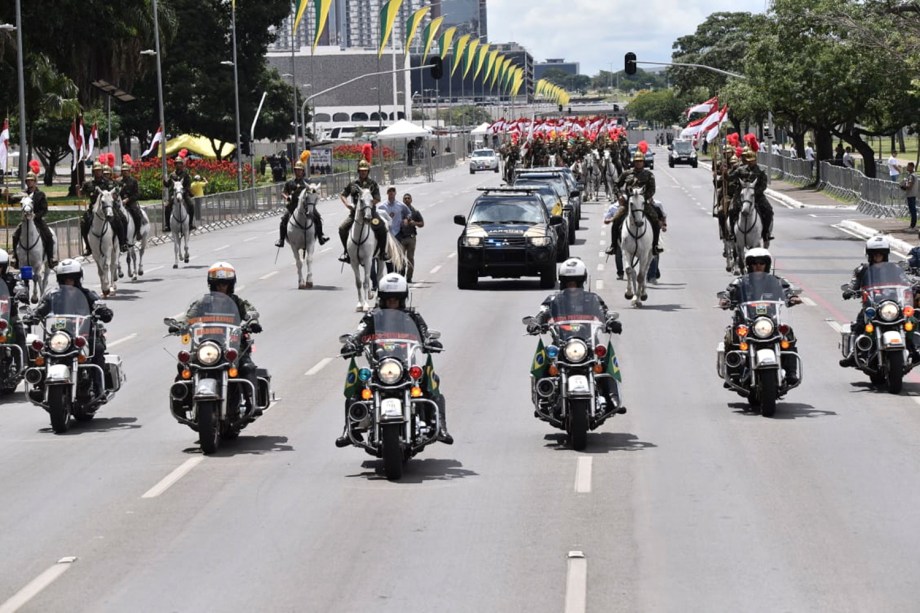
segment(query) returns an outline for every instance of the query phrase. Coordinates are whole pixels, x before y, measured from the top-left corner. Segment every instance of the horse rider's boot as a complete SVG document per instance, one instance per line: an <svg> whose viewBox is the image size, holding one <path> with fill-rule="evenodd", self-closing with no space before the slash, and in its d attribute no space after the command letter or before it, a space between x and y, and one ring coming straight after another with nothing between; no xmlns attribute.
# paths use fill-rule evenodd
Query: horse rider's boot
<svg viewBox="0 0 920 613"><path fill-rule="evenodd" d="M194 208L191 203L186 203L186 207L189 217L189 230L190 232L196 229L197 227L194 222L194 215L193 217Z"/></svg>
<svg viewBox="0 0 920 613"><path fill-rule="evenodd" d="M287 229L287 225L289 217L290 216L286 215L282 217L279 229L279 239L273 244L278 248L282 248L285 244Z"/></svg>
<svg viewBox="0 0 920 613"><path fill-rule="evenodd" d="M391 259L386 249L386 244L382 244L378 246L376 256L380 258L384 262L390 262Z"/></svg>
<svg viewBox="0 0 920 613"><path fill-rule="evenodd" d="M163 232L171 232L170 223L173 204L167 204L164 209L164 213Z"/></svg>
<svg viewBox="0 0 920 613"><path fill-rule="evenodd" d="M337 259L341 262L348 264L350 263L350 258L347 251L347 244L349 231L351 226L349 225L342 224L339 228L340 239L342 243L343 247L343 254Z"/></svg>
<svg viewBox="0 0 920 613"><path fill-rule="evenodd" d="M842 367L856 367L856 362L855 351L853 351L845 358L840 360L838 364Z"/></svg>
<svg viewBox="0 0 920 613"><path fill-rule="evenodd" d="M142 240L142 226L143 220L139 208L136 210L133 208L127 208L128 212L131 216L134 222L135 233L135 241L139 241Z"/></svg>
<svg viewBox="0 0 920 613"><path fill-rule="evenodd" d="M443 395L440 395L437 402L440 421L440 428L438 434L438 441L451 446L454 442L453 438L449 433L446 424L446 401Z"/></svg>
<svg viewBox="0 0 920 613"><path fill-rule="evenodd" d="M321 216L317 213L314 214L314 222L318 239L319 244L323 245L330 240L329 237L325 236L323 232L323 224Z"/></svg>
<svg viewBox="0 0 920 613"><path fill-rule="evenodd" d="M341 448L346 447L352 444L351 439L348 432L349 424L347 413L346 414L346 425L342 435L336 439L335 444L336 448ZM356 441L363 442L363 438L360 431L357 430L352 423L351 435ZM349 405L349 400L346 400L346 405Z"/></svg>
<svg viewBox="0 0 920 613"><path fill-rule="evenodd" d="M657 225L653 225L653 247L652 251L653 255L662 253L665 250L659 246L660 225L656 224Z"/></svg>

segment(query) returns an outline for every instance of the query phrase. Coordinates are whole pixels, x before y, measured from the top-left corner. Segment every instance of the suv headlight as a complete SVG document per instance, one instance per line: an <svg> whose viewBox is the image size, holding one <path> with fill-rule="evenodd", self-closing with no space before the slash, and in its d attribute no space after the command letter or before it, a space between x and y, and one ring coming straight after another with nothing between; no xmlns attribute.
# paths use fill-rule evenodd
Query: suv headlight
<svg viewBox="0 0 920 613"><path fill-rule="evenodd" d="M775 327L773 321L768 318L761 317L756 320L753 325L753 331L755 336L759 338L767 338L774 334Z"/></svg>
<svg viewBox="0 0 920 613"><path fill-rule="evenodd" d="M531 245L541 247L546 246L550 244L550 238L547 236L543 236L541 237L529 237L528 240Z"/></svg>
<svg viewBox="0 0 920 613"><path fill-rule="evenodd" d="M221 356L221 352L219 348L216 344L207 341L199 346L196 354L198 362L206 366L212 365L218 362Z"/></svg>
<svg viewBox="0 0 920 613"><path fill-rule="evenodd" d="M58 331L51 336L48 343L49 348L52 352L59 353L64 353L69 347L71 343L71 337L65 332Z"/></svg>
<svg viewBox="0 0 920 613"><path fill-rule="evenodd" d="M463 241L464 245L471 247L476 247L481 246L482 242L482 237L465 237Z"/></svg>
<svg viewBox="0 0 920 613"><path fill-rule="evenodd" d="M379 365L377 371L381 382L387 385L392 385L398 382L402 376L403 368L401 364L397 359L389 358L382 361Z"/></svg>
<svg viewBox="0 0 920 613"><path fill-rule="evenodd" d="M887 322L893 321L899 317L900 313L900 309L897 304L891 301L885 301L879 308L878 314L880 319Z"/></svg>
<svg viewBox="0 0 920 613"><path fill-rule="evenodd" d="M574 363L581 362L587 356L588 350L586 343L583 340L575 338L577 339L571 339L565 346L563 352L567 361Z"/></svg>

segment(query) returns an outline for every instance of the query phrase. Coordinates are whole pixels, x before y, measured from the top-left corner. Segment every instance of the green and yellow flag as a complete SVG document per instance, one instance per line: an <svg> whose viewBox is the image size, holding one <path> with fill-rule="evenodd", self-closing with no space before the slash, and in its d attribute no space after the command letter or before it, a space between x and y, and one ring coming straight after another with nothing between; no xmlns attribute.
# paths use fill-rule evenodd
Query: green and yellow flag
<svg viewBox="0 0 920 613"><path fill-rule="evenodd" d="M486 70L485 74L483 78L484 83L489 80L490 75L491 75L496 62L499 52L498 48L489 52L489 56L486 62Z"/></svg>
<svg viewBox="0 0 920 613"><path fill-rule="evenodd" d="M346 398L352 398L357 396L359 388L358 367L354 357L352 357L348 369L344 389L344 394Z"/></svg>
<svg viewBox="0 0 920 613"><path fill-rule="evenodd" d="M536 379L544 378L549 366L548 360L542 338L539 338L538 345L533 360L531 371L532 376Z"/></svg>
<svg viewBox="0 0 920 613"><path fill-rule="evenodd" d="M442 58L445 58L450 51L451 47L457 28L455 25L445 30L439 38L439 53Z"/></svg>
<svg viewBox="0 0 920 613"><path fill-rule="evenodd" d="M429 10L431 6L423 6L414 12L406 21L406 39L404 47L405 52L408 53L411 47L411 44L420 23Z"/></svg>
<svg viewBox="0 0 920 613"><path fill-rule="evenodd" d="M379 12L380 44L378 51L378 58L380 58L385 48L403 0L388 0L382 4Z"/></svg>
<svg viewBox="0 0 920 613"><path fill-rule="evenodd" d="M295 34L303 17L303 15L310 0L295 0L295 12L294 31ZM235 0L234 0L233 4L235 5Z"/></svg>
<svg viewBox="0 0 920 613"><path fill-rule="evenodd" d="M455 42L453 64L451 71L451 76L452 78L464 55L465 50L470 38L471 34L464 34Z"/></svg>
<svg viewBox="0 0 920 613"><path fill-rule="evenodd" d="M494 88L502 65L505 57L497 54L491 66L491 73L492 77L491 80L490 88ZM493 53L497 53L497 51Z"/></svg>
<svg viewBox="0 0 920 613"><path fill-rule="evenodd" d="M314 0L315 30L314 39L312 45L312 50L315 51L322 33L328 20L329 11L332 4L332 0ZM307 0L297 0L304 3Z"/></svg>
<svg viewBox="0 0 920 613"><path fill-rule="evenodd" d="M442 15L431 20L427 26L423 29L424 47L422 63L424 65L432 43L434 40L438 30L442 23L444 18Z"/></svg>
<svg viewBox="0 0 920 613"><path fill-rule="evenodd" d="M439 377L435 374L433 362L431 355L429 353L426 364L423 370L423 378L420 386L429 393L429 395L435 398L440 395L439 384Z"/></svg>
<svg viewBox="0 0 920 613"><path fill-rule="evenodd" d="M475 54L479 44L479 40L475 39L470 41L467 47L464 59L464 63L463 78L465 79L474 63Z"/></svg>
<svg viewBox="0 0 920 613"><path fill-rule="evenodd" d="M482 44L479 49L476 61L476 69L473 76L474 80L477 78L482 70L486 56L488 55L489 49L489 44Z"/></svg>
<svg viewBox="0 0 920 613"><path fill-rule="evenodd" d="M606 373L610 375L618 382L622 382L621 374L616 356L612 344L608 341L607 351L608 359L606 367Z"/></svg>

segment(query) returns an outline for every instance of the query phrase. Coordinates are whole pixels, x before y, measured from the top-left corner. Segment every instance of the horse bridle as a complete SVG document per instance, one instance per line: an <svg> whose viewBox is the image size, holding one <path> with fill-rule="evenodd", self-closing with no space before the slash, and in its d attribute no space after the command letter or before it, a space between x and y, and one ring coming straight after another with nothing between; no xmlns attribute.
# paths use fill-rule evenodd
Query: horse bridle
<svg viewBox="0 0 920 613"><path fill-rule="evenodd" d="M304 234L304 243L306 246L306 237L307 231L315 225L313 219L310 209L311 207L315 208L318 200L318 195L314 192L310 192L306 190L300 193L298 200L303 199L302 203L299 202L290 220L298 230L302 230ZM299 224L297 212L301 210L304 210L305 218L304 225Z"/></svg>
<svg viewBox="0 0 920 613"><path fill-rule="evenodd" d="M174 186L173 193L173 209L171 213L171 220L175 220L180 225L184 224L188 216L188 212L185 208L185 202L181 195L180 191ZM181 212L177 215L177 209Z"/></svg>
<svg viewBox="0 0 920 613"><path fill-rule="evenodd" d="M740 195L741 203L741 208L738 214L739 217L736 226L745 236L752 232L756 223L756 219L754 216L758 215L756 208L756 204L753 198L749 200L744 200L744 194L746 190L754 191L753 187L743 186ZM746 228L742 225L741 220L743 217L752 219L751 223ZM753 215L743 213L745 203L750 203L751 205L750 209Z"/></svg>
<svg viewBox="0 0 920 613"><path fill-rule="evenodd" d="M40 232L36 231L36 236L35 241L30 244L21 245L24 249L26 253L26 259L30 265L31 261L28 255L34 247L36 247L41 239L41 235ZM23 221L27 219L33 222L34 226L34 208L30 201L28 205L30 211L22 213ZM22 238L20 238L20 243L22 243ZM25 208L25 202L22 207Z"/></svg>
<svg viewBox="0 0 920 613"><path fill-rule="evenodd" d="M360 204L356 204L354 223L358 224L358 216L367 210L371 210L371 219L366 221L362 220L361 225L361 231L360 240L355 240L352 236L349 237L351 241L360 247L362 245L369 240L371 231L369 227L367 229L367 234L364 233L365 225L369 225L372 221L373 217L373 202L365 202L363 199L359 200Z"/></svg>
<svg viewBox="0 0 920 613"><path fill-rule="evenodd" d="M93 217L100 217L103 221L103 226L101 232L97 234L90 227L90 233L102 242L102 239L106 234L111 223L109 216L104 213L100 216L100 210L109 209L114 216L114 195L110 192L104 192L100 191L93 213ZM112 195L113 199L112 203L104 204L103 195L105 193Z"/></svg>

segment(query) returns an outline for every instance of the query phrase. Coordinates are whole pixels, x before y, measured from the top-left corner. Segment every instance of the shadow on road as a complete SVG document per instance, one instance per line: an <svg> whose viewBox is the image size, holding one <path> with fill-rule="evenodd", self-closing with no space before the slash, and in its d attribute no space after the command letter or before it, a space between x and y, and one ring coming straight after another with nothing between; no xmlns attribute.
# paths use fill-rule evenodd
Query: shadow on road
<svg viewBox="0 0 920 613"><path fill-rule="evenodd" d="M658 447L654 443L640 441L638 436L632 433L616 432L589 432L585 450L576 453L599 454L621 451L638 451ZM548 448L559 450L572 450L567 441L567 435L562 432L544 435L544 440L554 441L545 445Z"/></svg>
<svg viewBox="0 0 920 613"><path fill-rule="evenodd" d="M414 459L405 464L403 475L398 484L419 484L429 481L449 481L479 475L474 471L462 468L462 462L452 459ZM347 477L364 477L371 481L386 480L382 460L368 460L362 463L362 468L370 470Z"/></svg>
<svg viewBox="0 0 920 613"><path fill-rule="evenodd" d="M683 310L688 310L688 308L680 304L657 304L646 302L645 301L639 309L640 310L646 310L666 312L673 312Z"/></svg>
<svg viewBox="0 0 920 613"><path fill-rule="evenodd" d="M75 420L71 420L69 430L62 436L76 436L82 434L137 429L143 427L137 423L137 417L95 417L92 421L86 422L79 422ZM44 433L52 433L50 426L39 430Z"/></svg>
<svg viewBox="0 0 920 613"><path fill-rule="evenodd" d="M294 451L293 446L286 444L289 439L285 436L272 436L268 435L248 436L241 434L237 440L222 441L216 453L211 457L231 457L239 455L259 455L271 452ZM201 454L201 450L196 441L196 446L184 449L182 453L191 454Z"/></svg>
<svg viewBox="0 0 920 613"><path fill-rule="evenodd" d="M777 404L774 416L769 419L780 420L789 420L801 418L812 418L819 417L838 416L836 412L827 410L815 409L812 404L794 403L779 401ZM735 409L734 413L757 417L761 417L759 410L752 410L747 402L735 402L728 405L730 408Z"/></svg>
<svg viewBox="0 0 920 613"><path fill-rule="evenodd" d="M339 286L323 285L314 285L311 289L298 290L307 292L314 291L337 291L345 288ZM292 289L297 290L296 286L291 288ZM296 274L295 276L295 282L296 280Z"/></svg>

